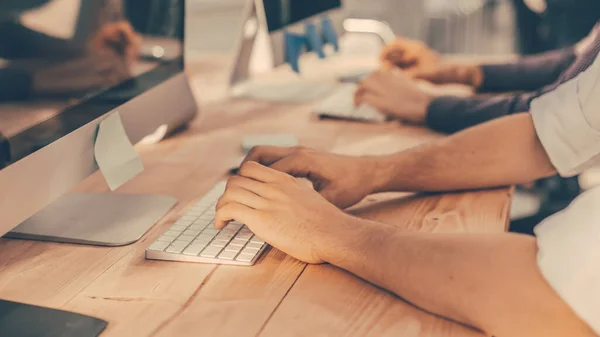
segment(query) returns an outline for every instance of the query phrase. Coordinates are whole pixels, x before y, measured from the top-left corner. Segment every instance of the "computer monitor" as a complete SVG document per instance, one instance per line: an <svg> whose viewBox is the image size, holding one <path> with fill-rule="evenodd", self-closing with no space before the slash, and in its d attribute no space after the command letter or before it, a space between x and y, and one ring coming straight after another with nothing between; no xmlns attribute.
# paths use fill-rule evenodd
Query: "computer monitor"
<svg viewBox="0 0 600 337"><path fill-rule="evenodd" d="M306 26L309 22L314 24L319 32L322 32L322 23L324 18L328 18L337 34L343 33L342 0L253 0L248 2L241 30L241 36L234 63L230 83L235 92L236 87L249 80L254 70L267 71L280 66L286 64L285 42L285 33L305 34ZM250 88L242 88L239 93L243 95L245 90ZM308 52L307 48L302 52Z"/></svg>
<svg viewBox="0 0 600 337"><path fill-rule="evenodd" d="M124 195L111 193L93 194L71 193L72 188L98 170L94 150L96 135L103 120L118 111L127 135L134 145L151 134L158 139L184 126L197 115L197 106L184 73L183 57L185 0L48 0L23 2L14 8L0 3L0 215L0 236L12 230L10 237L108 245L120 245L130 243L138 239L174 205L173 197Z"/></svg>
<svg viewBox="0 0 600 337"><path fill-rule="evenodd" d="M286 63L285 54L285 31L298 34L305 34L306 24L310 23L314 24L319 32L322 32L322 18L329 16L332 22L337 21L330 17L335 15L335 11L341 8L342 4L341 0L262 0L264 14L264 19L266 23L270 37L273 54L273 63L275 67L282 65Z"/></svg>

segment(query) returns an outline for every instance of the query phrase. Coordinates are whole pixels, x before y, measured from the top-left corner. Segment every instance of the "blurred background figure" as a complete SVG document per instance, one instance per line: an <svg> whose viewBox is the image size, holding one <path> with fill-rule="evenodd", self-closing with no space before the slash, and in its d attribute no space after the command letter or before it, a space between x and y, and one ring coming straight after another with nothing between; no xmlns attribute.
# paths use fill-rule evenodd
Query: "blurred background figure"
<svg viewBox="0 0 600 337"><path fill-rule="evenodd" d="M78 97L86 94L90 91L113 85L130 77L129 68L138 57L141 43L141 39L124 17L120 2L100 0L82 0L76 23L71 36L59 37L40 29L30 28L23 18L42 10L64 0L49 1L35 0L3 1L0 5L0 57L6 61L0 70L0 101L12 101L30 99L34 97ZM33 26L40 25L36 20L29 20Z"/></svg>
<svg viewBox="0 0 600 337"><path fill-rule="evenodd" d="M523 54L534 54L554 49L567 47L576 43L586 35L600 18L600 0L513 0L515 8L518 33L518 50Z"/></svg>

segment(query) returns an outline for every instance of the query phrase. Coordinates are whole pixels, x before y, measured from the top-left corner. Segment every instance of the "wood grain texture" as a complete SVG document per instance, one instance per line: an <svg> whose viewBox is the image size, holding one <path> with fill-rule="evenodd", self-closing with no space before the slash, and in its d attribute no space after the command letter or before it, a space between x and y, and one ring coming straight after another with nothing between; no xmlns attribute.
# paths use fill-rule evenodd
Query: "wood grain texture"
<svg viewBox="0 0 600 337"><path fill-rule="evenodd" d="M240 141L245 134L286 132L296 134L302 145L352 155L390 153L440 138L427 130L395 124L371 125L334 121L317 121L310 114L310 105L277 104L244 100L218 100L211 96L210 104L203 106L204 116L180 134L153 146L138 146L146 171L119 189L119 193L148 193L173 195L179 199L178 205L137 243L128 247L102 248L12 240L0 240L0 298L64 309L95 316L109 321L108 329L102 336L387 336L479 336L475 331L421 311L390 294L332 266L307 266L272 248L254 267L232 267L144 260L144 249L176 220L191 203L202 196L218 181L223 179L232 161L242 155ZM471 193L424 195L389 194L370 197L351 211L358 215L414 230L431 232L476 231L504 231L507 219L510 189L503 189ZM94 175L77 187L76 191L105 192L108 188L100 175ZM217 92L214 80L193 78L197 93Z"/></svg>

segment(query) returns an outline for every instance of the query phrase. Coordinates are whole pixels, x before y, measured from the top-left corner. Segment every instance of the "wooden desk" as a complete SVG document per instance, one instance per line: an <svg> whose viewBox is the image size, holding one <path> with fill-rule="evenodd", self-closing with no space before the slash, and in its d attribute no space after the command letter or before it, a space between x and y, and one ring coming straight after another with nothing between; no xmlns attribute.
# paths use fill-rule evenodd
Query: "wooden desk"
<svg viewBox="0 0 600 337"><path fill-rule="evenodd" d="M310 105L290 105L238 100L226 102L214 102L203 108L205 118L194 123L184 133L156 145L139 147L146 169L141 175L123 187L119 193L161 193L176 196L180 201L174 210L137 243L128 247L104 248L0 239L0 298L73 311L103 318L111 324L102 336L236 336L481 336L473 330L421 311L390 294L330 265L308 266L272 248L253 268L151 261L144 260L144 249L174 222L194 200L206 193L214 183L223 178L232 160L240 154L240 140L245 133L292 132L298 135L302 145L349 154L378 154L394 152L439 137L427 130L396 125L369 125L331 121L316 121L310 115ZM434 232L500 232L506 229L510 190L506 188L491 191L414 197L395 194L370 198L353 212L359 215L419 231ZM77 189L92 192L106 192L107 188L100 176L94 175Z"/></svg>

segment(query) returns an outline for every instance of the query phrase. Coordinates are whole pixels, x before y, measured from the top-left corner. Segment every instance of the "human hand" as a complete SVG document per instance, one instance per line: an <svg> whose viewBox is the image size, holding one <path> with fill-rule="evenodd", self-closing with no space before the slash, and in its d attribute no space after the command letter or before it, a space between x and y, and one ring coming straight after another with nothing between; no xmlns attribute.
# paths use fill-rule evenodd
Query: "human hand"
<svg viewBox="0 0 600 337"><path fill-rule="evenodd" d="M124 57L129 66L138 60L142 43L142 39L138 33L136 33L130 23L126 21L120 21L118 22L112 22L104 24L90 41L89 47L92 52L104 52L109 51L121 56Z"/></svg>
<svg viewBox="0 0 600 337"><path fill-rule="evenodd" d="M313 183L314 189L320 193L324 198L338 207L344 209L354 205L361 201L367 196L373 193L377 187L379 177L373 173L377 168L377 163L374 157L353 157L319 152L310 149L299 147L291 148L262 146L253 148L246 158L245 162L257 162L295 177L308 179Z"/></svg>
<svg viewBox="0 0 600 337"><path fill-rule="evenodd" d="M355 94L355 105L368 104L389 117L407 122L418 124L424 123L427 109L433 97L427 92L423 90L412 80L406 76L399 70L393 70L389 71L381 71L375 72L360 83Z"/></svg>
<svg viewBox="0 0 600 337"><path fill-rule="evenodd" d="M87 55L81 58L47 66L38 70L33 73L32 88L34 94L44 96L66 96L86 94L92 91L112 86L121 82L129 78L130 74L129 70L123 59L113 53L98 53L100 54Z"/></svg>
<svg viewBox="0 0 600 337"><path fill-rule="evenodd" d="M392 68L399 68L405 71L406 75L410 77L415 73L430 71L437 68L441 62L439 54L419 41L407 39L400 37L397 40L383 48L380 57L384 69L388 70Z"/></svg>
<svg viewBox="0 0 600 337"><path fill-rule="evenodd" d="M328 242L332 236L332 231L353 222L354 218L344 213L325 199L311 187L295 178L282 172L261 165L255 162L247 162L242 165L238 176L230 178L225 192L216 206L215 227L221 230L229 221L237 221L246 225L255 234L276 248L295 258L307 263L318 264L325 262L326 250L332 245Z"/></svg>
<svg viewBox="0 0 600 337"><path fill-rule="evenodd" d="M426 81L436 84L461 84L479 88L483 79L483 74L479 65L472 65L458 64L443 62L439 54L421 42L402 38L398 39L384 48L380 56L383 70L402 69L405 75L410 78Z"/></svg>

